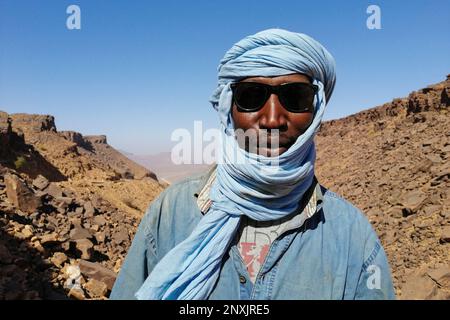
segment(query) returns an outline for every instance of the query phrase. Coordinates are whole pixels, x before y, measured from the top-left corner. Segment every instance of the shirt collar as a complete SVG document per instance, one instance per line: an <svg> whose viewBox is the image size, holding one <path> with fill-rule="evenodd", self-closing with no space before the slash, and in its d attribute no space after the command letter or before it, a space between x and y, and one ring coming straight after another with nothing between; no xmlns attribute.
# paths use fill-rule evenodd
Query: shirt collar
<svg viewBox="0 0 450 320"><path fill-rule="evenodd" d="M198 187L194 193L194 197L198 198L201 193L205 191L206 190L204 190L207 185L208 181L211 180L211 176L215 176L215 172L217 167L217 164L213 164L206 172L202 177L201 179Z"/></svg>
<svg viewBox="0 0 450 320"><path fill-rule="evenodd" d="M200 210L205 215L211 205L211 201L209 198L209 192L212 185L216 177L216 172L217 164L213 164L208 170L206 174L201 178L199 185L194 194L197 199L197 204ZM307 202L306 199L302 199L302 203L301 207L304 208L308 204L310 200L314 199L316 207L315 213L321 208L323 200L323 194L321 185L318 182L316 177L314 176L313 186L310 187L315 189L311 191L309 188L305 195L307 195Z"/></svg>

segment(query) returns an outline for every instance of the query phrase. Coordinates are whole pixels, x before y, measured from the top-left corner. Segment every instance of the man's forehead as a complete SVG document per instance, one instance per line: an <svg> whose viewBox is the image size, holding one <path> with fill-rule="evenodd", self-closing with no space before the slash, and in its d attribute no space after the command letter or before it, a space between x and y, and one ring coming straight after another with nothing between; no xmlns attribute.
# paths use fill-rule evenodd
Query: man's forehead
<svg viewBox="0 0 450 320"><path fill-rule="evenodd" d="M252 76L246 77L241 80L241 82L258 82L270 84L274 85L283 83L288 82L296 81L301 82L311 82L310 77L307 76L303 74L298 73L294 73L292 74L277 76L266 77L260 76Z"/></svg>

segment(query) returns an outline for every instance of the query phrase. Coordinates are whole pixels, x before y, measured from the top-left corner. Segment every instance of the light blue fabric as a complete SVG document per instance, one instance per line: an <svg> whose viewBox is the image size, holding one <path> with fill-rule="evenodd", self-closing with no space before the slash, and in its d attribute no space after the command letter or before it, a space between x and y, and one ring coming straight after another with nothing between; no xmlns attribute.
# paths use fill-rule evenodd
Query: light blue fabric
<svg viewBox="0 0 450 320"><path fill-rule="evenodd" d="M219 278L207 300L254 300L355 299L394 299L395 295L389 266L386 254L372 226L364 214L349 201L320 185L317 195L315 213L300 226L296 223L280 232L270 246L256 279L252 281L239 249L238 235L229 247L222 261ZM198 201L199 194L203 191L208 180L217 169L211 168L208 172L193 175L172 184L153 200L144 214L111 292L110 299L117 300L134 300L136 293L164 256L190 236L203 217ZM379 286L373 286L374 275L380 280ZM349 193L357 189L351 183Z"/></svg>
<svg viewBox="0 0 450 320"><path fill-rule="evenodd" d="M222 136L222 150L217 169L217 177L210 194L212 204L210 212L204 216L188 238L167 253L155 267L136 294L137 299L206 299L211 292L218 278L222 259L239 225L240 215L246 215L254 220L263 221L279 219L292 213L297 209L301 198L312 182L314 174L315 150L313 139L320 125L326 104L332 93L335 81L335 65L334 60L324 47L308 36L279 29L269 29L248 37L235 44L226 54L219 66L219 84L211 99L212 106L219 112ZM293 73L301 73L310 76L319 89L314 101L315 106L314 119L309 127L286 152L276 158L276 167L272 158L250 153L240 148L234 137L230 111L232 103L231 83L250 76L279 76ZM239 154L246 163L237 163L232 155Z"/></svg>

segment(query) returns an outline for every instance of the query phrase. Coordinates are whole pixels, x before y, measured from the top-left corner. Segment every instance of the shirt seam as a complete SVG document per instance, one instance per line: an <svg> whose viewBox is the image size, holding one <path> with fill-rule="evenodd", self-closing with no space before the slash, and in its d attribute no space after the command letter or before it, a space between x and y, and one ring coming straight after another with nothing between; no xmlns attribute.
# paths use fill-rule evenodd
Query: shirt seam
<svg viewBox="0 0 450 320"><path fill-rule="evenodd" d="M377 241L374 248L371 253L370 256L364 261L362 269L364 273L365 271L366 273L367 269L375 259L379 252L381 248L381 244Z"/></svg>

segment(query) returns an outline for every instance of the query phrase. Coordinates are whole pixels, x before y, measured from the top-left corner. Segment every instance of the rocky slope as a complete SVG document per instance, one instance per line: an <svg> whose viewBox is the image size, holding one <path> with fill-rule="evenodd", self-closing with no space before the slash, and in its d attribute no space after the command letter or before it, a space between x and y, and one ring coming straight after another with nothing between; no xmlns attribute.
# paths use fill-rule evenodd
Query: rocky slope
<svg viewBox="0 0 450 320"><path fill-rule="evenodd" d="M93 178L101 180L115 180L120 178L131 179L137 179L150 178L157 179L154 173L130 160L107 144L106 136L85 136L75 131L63 131L57 132L53 116L45 115L13 114L9 115L4 113L1 117L4 124L9 117L12 131L18 138L23 138L25 144L30 145L59 171L58 180L67 180ZM33 177L42 172L42 167L40 163L37 168L27 165L27 174Z"/></svg>
<svg viewBox="0 0 450 320"><path fill-rule="evenodd" d="M104 136L85 137L75 132L57 132L52 116L24 115L10 115L0 112L0 299L64 299L68 297L76 299L103 299L107 298L142 215L151 200L159 194L166 185L158 182L153 173L132 162L108 145ZM368 217L380 237L391 265L396 291L400 299L450 299L450 164L449 160L450 146L450 77L444 81L413 92L408 96L342 119L324 122L316 139L317 151L316 171L320 182L358 206Z"/></svg>
<svg viewBox="0 0 450 320"><path fill-rule="evenodd" d="M446 81L412 92L408 97L394 100L381 106L366 110L342 119L324 122L316 139L317 153L317 175L322 184L346 198L359 207L369 218L381 239L386 251L393 271L394 281L398 296L405 299L415 298L422 299L450 299L450 123L450 75Z"/></svg>
<svg viewBox="0 0 450 320"><path fill-rule="evenodd" d="M159 183L154 173L131 161L107 144L105 136L85 136L73 131L57 132L53 117L44 115L8 114L0 111L0 299L64 299L68 297L78 299L103 299L108 296L140 219L151 200L163 190L164 186Z"/></svg>

